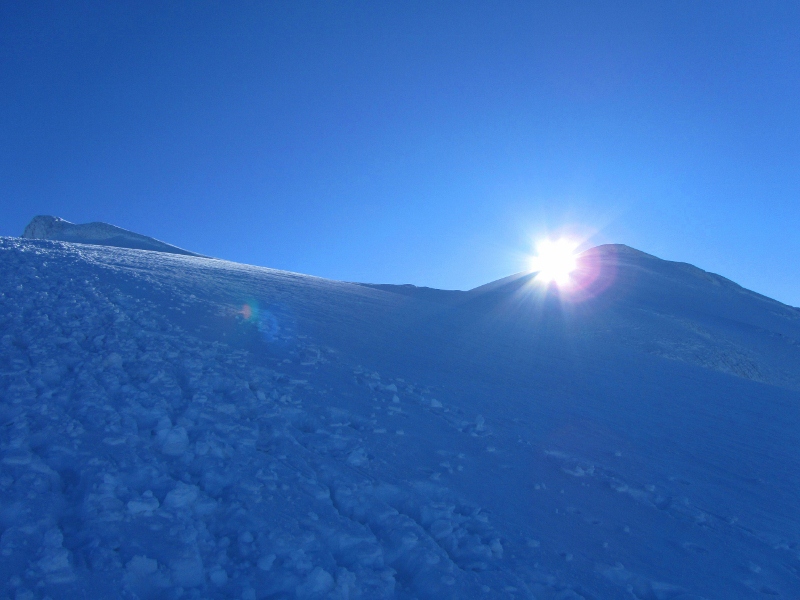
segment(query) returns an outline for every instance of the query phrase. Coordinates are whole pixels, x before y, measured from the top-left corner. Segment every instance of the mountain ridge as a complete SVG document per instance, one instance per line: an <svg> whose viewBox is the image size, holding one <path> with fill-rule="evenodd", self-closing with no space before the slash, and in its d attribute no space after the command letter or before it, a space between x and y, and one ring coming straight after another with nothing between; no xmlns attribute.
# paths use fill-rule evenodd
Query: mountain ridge
<svg viewBox="0 0 800 600"><path fill-rule="evenodd" d="M33 218L26 227L21 237L25 239L41 239L162 252L196 257L209 258L148 236L102 222L75 224L60 218L48 215L40 215ZM592 257L616 261L627 258L650 261L657 261L677 267L713 283L732 286L742 291L793 308L800 312L800 308L791 306L754 291L750 290L723 276L702 269L690 263L666 260L626 245L611 243L592 247L578 254L579 261ZM451 303L466 298L465 294L478 295L532 276L533 271L522 271L467 290L449 290L411 284L397 284L354 282L358 285L437 302Z"/></svg>
<svg viewBox="0 0 800 600"><path fill-rule="evenodd" d="M23 231L22 238L31 239L45 239L68 242L110 246L161 252L192 256L203 256L195 253L144 235L102 222L94 222L83 224L75 224L60 218L48 215L40 215L33 218Z"/></svg>

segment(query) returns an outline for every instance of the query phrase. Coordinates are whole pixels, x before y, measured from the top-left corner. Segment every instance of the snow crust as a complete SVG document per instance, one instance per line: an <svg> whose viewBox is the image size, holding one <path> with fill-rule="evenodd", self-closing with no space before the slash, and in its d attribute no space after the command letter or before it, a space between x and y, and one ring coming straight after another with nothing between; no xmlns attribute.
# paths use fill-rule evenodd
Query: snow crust
<svg viewBox="0 0 800 600"><path fill-rule="evenodd" d="M697 269L617 247L599 247L586 257L595 275L580 303L528 286L524 273L479 290L448 295L350 284L197 257L40 240L0 238L0 598L432 598L659 599L800 598L800 312Z"/></svg>

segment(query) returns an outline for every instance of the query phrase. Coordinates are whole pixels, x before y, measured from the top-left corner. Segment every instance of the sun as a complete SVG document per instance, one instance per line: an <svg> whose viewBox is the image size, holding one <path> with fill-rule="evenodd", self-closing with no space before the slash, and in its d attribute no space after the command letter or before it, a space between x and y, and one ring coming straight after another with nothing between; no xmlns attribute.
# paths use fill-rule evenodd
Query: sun
<svg viewBox="0 0 800 600"><path fill-rule="evenodd" d="M576 250L578 243L566 238L561 238L556 240L546 239L539 242L536 248L538 254L531 259L531 269L538 272L536 280L545 283L554 283L558 285L563 285L569 282L571 273L577 268L577 257Z"/></svg>

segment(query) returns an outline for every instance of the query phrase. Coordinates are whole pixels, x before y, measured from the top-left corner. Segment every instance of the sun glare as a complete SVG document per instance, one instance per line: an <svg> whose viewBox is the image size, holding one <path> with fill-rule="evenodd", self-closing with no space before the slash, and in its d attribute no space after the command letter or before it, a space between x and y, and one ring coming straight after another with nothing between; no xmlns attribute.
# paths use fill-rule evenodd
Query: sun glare
<svg viewBox="0 0 800 600"><path fill-rule="evenodd" d="M560 286L568 283L572 272L577 267L576 254L577 243L565 238L555 240L547 239L537 243L537 254L532 260L532 271L538 271L536 279L544 283L555 283Z"/></svg>

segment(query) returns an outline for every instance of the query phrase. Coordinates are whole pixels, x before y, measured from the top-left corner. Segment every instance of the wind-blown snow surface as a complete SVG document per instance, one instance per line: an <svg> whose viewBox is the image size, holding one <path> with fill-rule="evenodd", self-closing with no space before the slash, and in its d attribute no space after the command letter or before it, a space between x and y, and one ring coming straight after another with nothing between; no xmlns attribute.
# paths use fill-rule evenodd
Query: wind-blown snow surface
<svg viewBox="0 0 800 600"><path fill-rule="evenodd" d="M667 600L800 597L800 311L748 292L723 278L617 246L600 247L586 255L587 288L571 300L540 292L521 275L466 293L368 287L202 258L55 242L0 237L0 598L498 598Z"/></svg>

